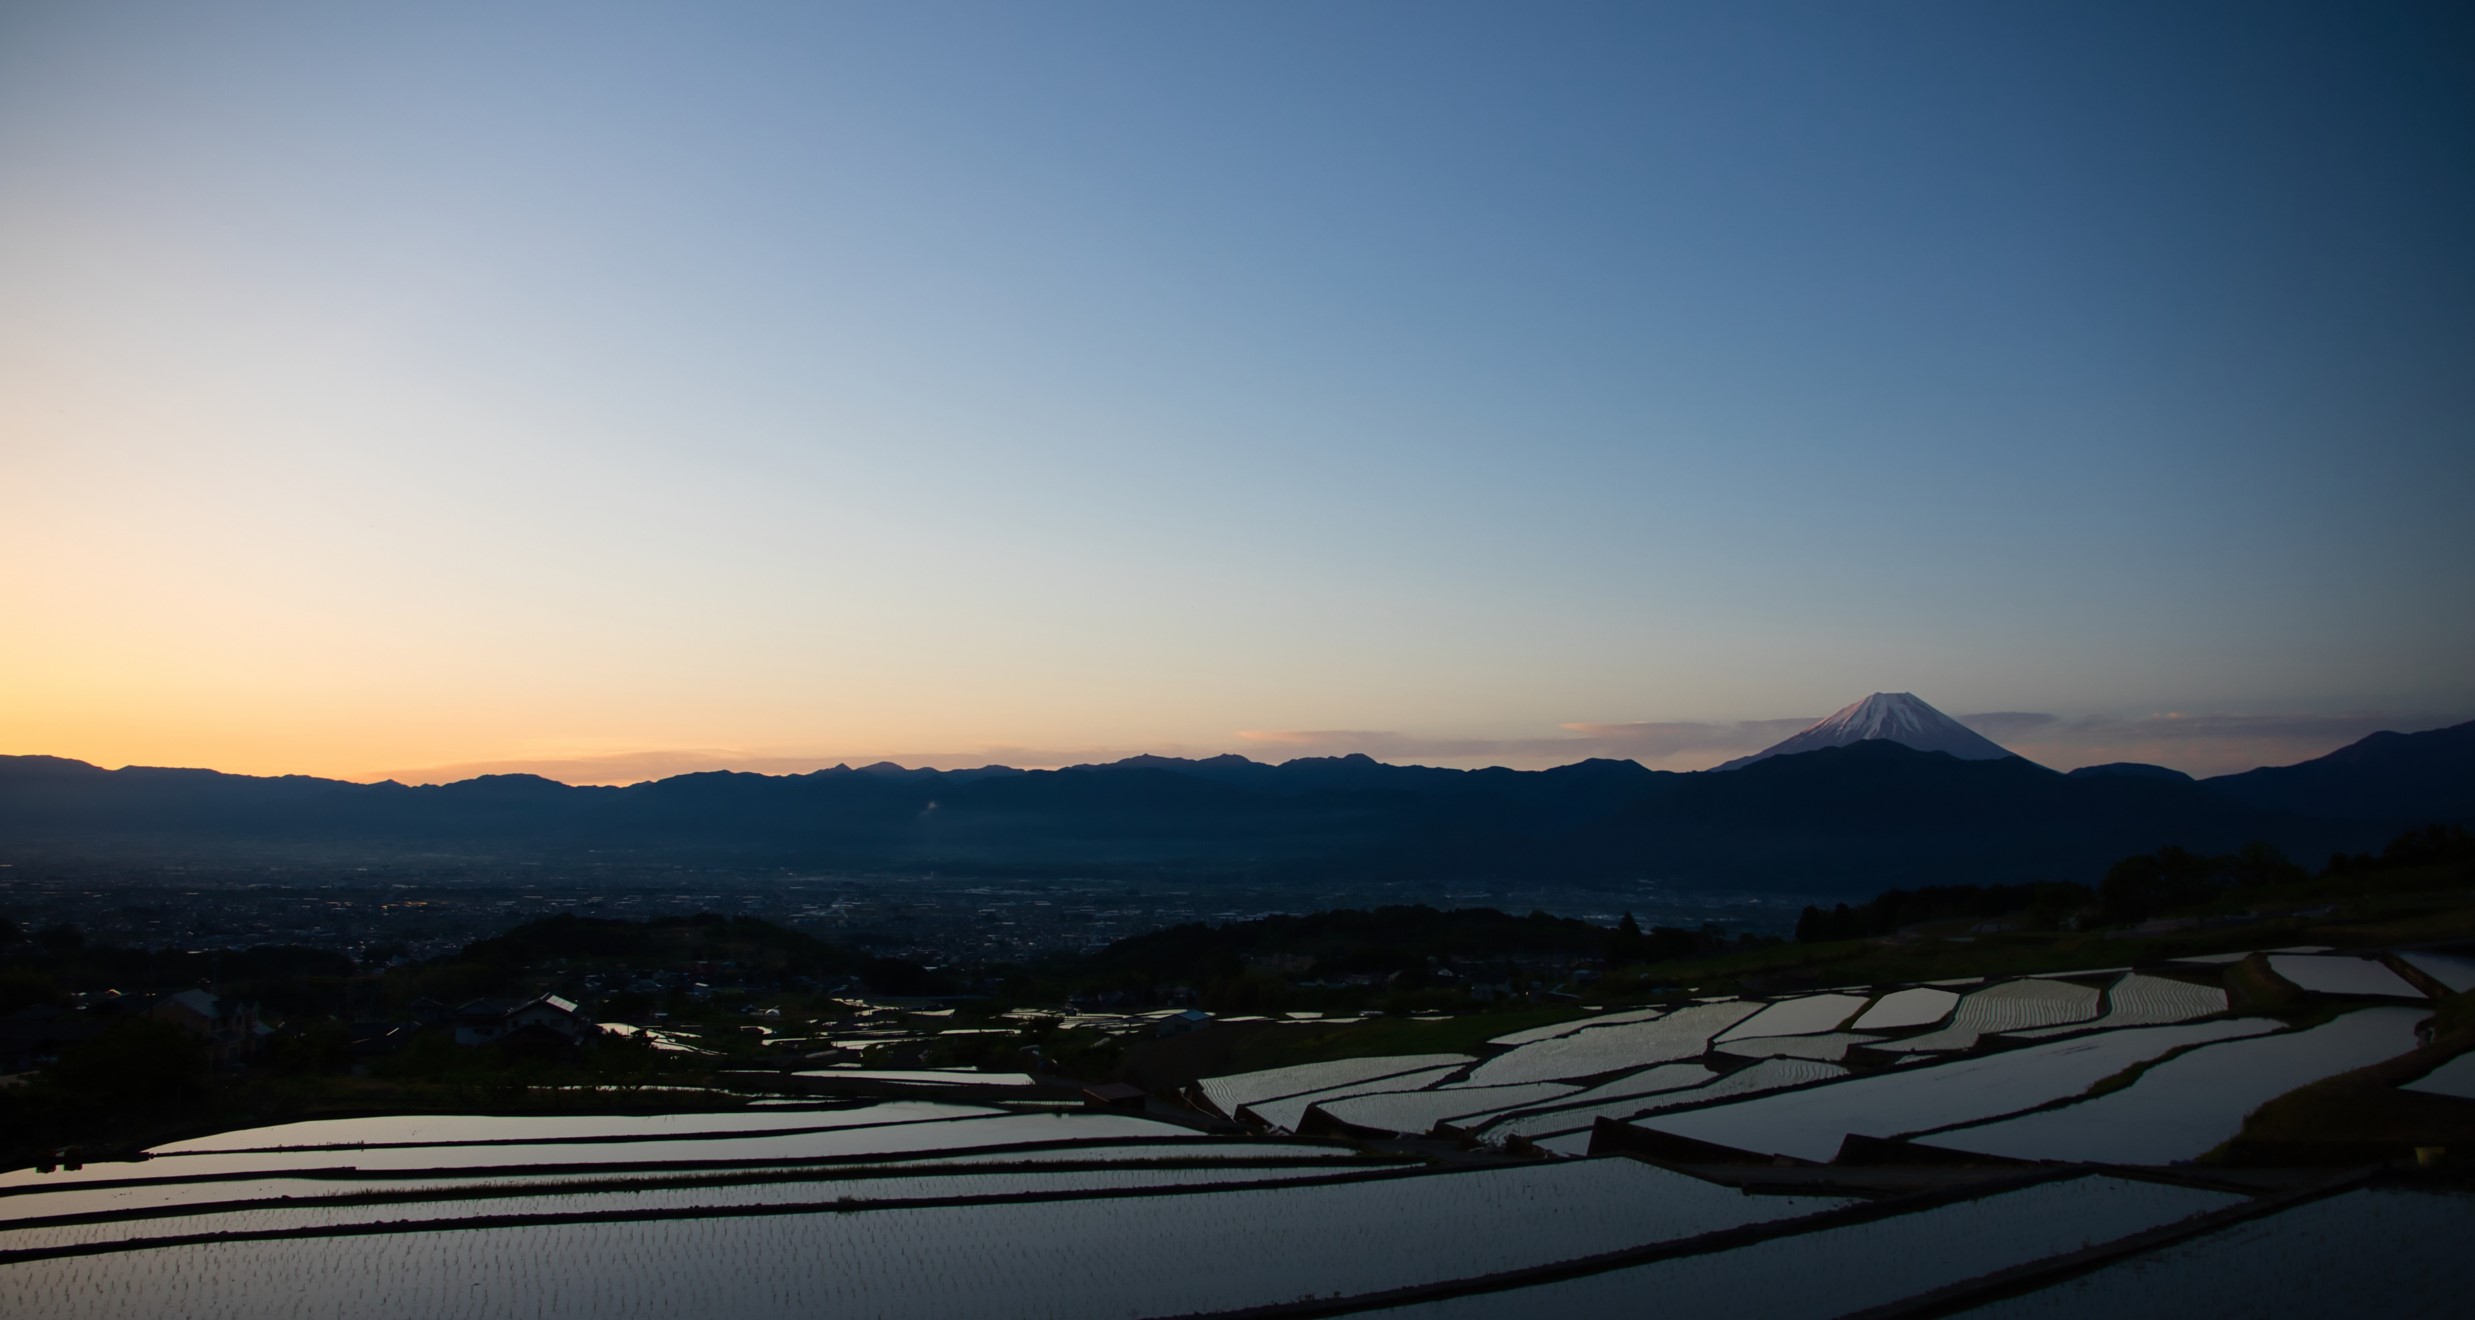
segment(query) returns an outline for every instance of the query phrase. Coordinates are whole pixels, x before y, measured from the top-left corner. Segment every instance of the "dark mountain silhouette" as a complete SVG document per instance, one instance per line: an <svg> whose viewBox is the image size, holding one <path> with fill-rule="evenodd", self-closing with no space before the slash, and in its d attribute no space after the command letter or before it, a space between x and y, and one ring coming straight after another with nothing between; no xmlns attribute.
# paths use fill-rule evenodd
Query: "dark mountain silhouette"
<svg viewBox="0 0 2475 1320"><path fill-rule="evenodd" d="M1619 874L1649 858L1704 888L1786 889L1812 893L1868 892L1896 884L2086 880L2114 859L2164 838L2196 850L2226 851L2258 838L2310 856L2353 843L2360 828L2231 802L2191 783L2130 776L2071 777L2017 757L1974 762L1881 739L1763 760L1728 772L1680 776L1575 838L1569 866L1583 873Z"/></svg>
<svg viewBox="0 0 2475 1320"><path fill-rule="evenodd" d="M2475 823L2475 721L2445 728L2410 734L2380 731L2325 756L2289 766L2258 769L2201 781L2212 791L2253 805L2314 814L2358 818L2388 818L2407 823Z"/></svg>
<svg viewBox="0 0 2475 1320"><path fill-rule="evenodd" d="M2080 779L2112 776L2144 778L2177 782L2194 782L2193 776L2181 771L2157 765L2134 762L2117 762L2080 767L2067 772L2070 777Z"/></svg>
<svg viewBox="0 0 2475 1320"><path fill-rule="evenodd" d="M1361 756L1303 758L1275 765L1234 757L1144 757L1050 771L912 769L884 764L776 777L719 770L620 787L574 787L529 775L495 775L434 787L137 767L111 771L53 756L0 757L0 861L570 859L873 870L976 869L995 874L1175 873L1303 880L1534 879L1858 895L1896 884L2095 880L2111 859L2171 844L2218 853L2261 839L2304 859L2376 846L2403 827L2475 819L2475 723L2426 734L2379 734L2317 761L2197 782L2155 767L2115 766L2063 775L2014 757L1973 761L1880 739L1768 758L1728 772L1659 773L1629 761L1593 760L1542 771L1395 766Z"/></svg>

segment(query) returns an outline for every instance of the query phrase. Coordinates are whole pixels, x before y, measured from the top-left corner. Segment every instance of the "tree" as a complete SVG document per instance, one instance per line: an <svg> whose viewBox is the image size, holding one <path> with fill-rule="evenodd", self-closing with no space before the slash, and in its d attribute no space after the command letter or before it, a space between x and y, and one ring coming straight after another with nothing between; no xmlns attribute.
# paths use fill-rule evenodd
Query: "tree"
<svg viewBox="0 0 2475 1320"><path fill-rule="evenodd" d="M1628 910L1623 916L1614 934L1609 941L1607 961L1612 964L1644 962L1648 955L1648 944L1641 927L1632 913Z"/></svg>
<svg viewBox="0 0 2475 1320"><path fill-rule="evenodd" d="M132 1016L115 1023L99 1037L67 1051L44 1073L48 1083L73 1097L79 1107L107 1111L174 1108L202 1100L210 1086L210 1062L202 1042L174 1025Z"/></svg>

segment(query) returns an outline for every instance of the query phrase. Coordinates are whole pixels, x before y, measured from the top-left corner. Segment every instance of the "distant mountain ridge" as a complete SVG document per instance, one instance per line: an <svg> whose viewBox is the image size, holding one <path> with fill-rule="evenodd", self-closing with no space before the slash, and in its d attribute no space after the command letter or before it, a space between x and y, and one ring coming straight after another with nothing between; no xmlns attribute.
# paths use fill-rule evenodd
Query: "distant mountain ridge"
<svg viewBox="0 0 2475 1320"><path fill-rule="evenodd" d="M837 767L794 776L712 771L621 787L573 787L532 775L492 775L435 787L138 767L110 771L62 757L0 757L0 862L89 859L576 858L821 869L1435 880L1517 877L1625 886L1648 880L1696 889L1861 894L1894 884L2094 878L2112 858L2169 844L2219 852L2262 839L2306 860L2376 846L2401 829L2439 821L2475 822L2475 723L2419 734L2376 734L2320 759L2196 782L2146 766L2067 776L2012 756L1972 759L1879 737L1770 756L1732 770L1679 774L1606 759L1535 771L1390 765L1362 755L1266 762L1148 756L1054 770Z"/></svg>

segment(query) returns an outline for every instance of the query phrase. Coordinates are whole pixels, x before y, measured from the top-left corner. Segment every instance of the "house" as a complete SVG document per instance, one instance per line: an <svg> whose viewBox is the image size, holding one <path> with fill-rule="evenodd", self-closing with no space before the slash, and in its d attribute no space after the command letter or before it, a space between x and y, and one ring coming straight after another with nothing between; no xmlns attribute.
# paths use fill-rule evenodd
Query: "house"
<svg viewBox="0 0 2475 1320"><path fill-rule="evenodd" d="M147 1015L180 1028L205 1043L210 1065L218 1068L233 1067L254 1053L270 1030L260 1021L255 1004L230 998L204 989L191 989L168 995L154 1002Z"/></svg>
<svg viewBox="0 0 2475 1320"><path fill-rule="evenodd" d="M575 1003L553 994L544 994L522 1002L475 1000L458 1008L453 1016L454 1038L459 1045L513 1044L549 1047L573 1045L601 1033L598 1027L582 1015Z"/></svg>

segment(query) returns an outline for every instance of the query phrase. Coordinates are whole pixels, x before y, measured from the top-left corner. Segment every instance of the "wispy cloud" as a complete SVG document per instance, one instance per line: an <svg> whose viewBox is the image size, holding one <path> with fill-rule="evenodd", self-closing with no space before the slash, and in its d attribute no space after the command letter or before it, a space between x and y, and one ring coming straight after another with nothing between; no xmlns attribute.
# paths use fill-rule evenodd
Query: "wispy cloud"
<svg viewBox="0 0 2475 1320"><path fill-rule="evenodd" d="M1601 749L1595 754L1630 757L1650 764L1701 753L1716 761L1764 748L1814 724L1818 715L1758 720L1723 722L1689 722L1569 723L1561 725L1577 741Z"/></svg>
<svg viewBox="0 0 2475 1320"><path fill-rule="evenodd" d="M2031 736L2061 721L2062 717L2048 713L2004 711L1954 717L1973 730L1998 742L2015 737Z"/></svg>

